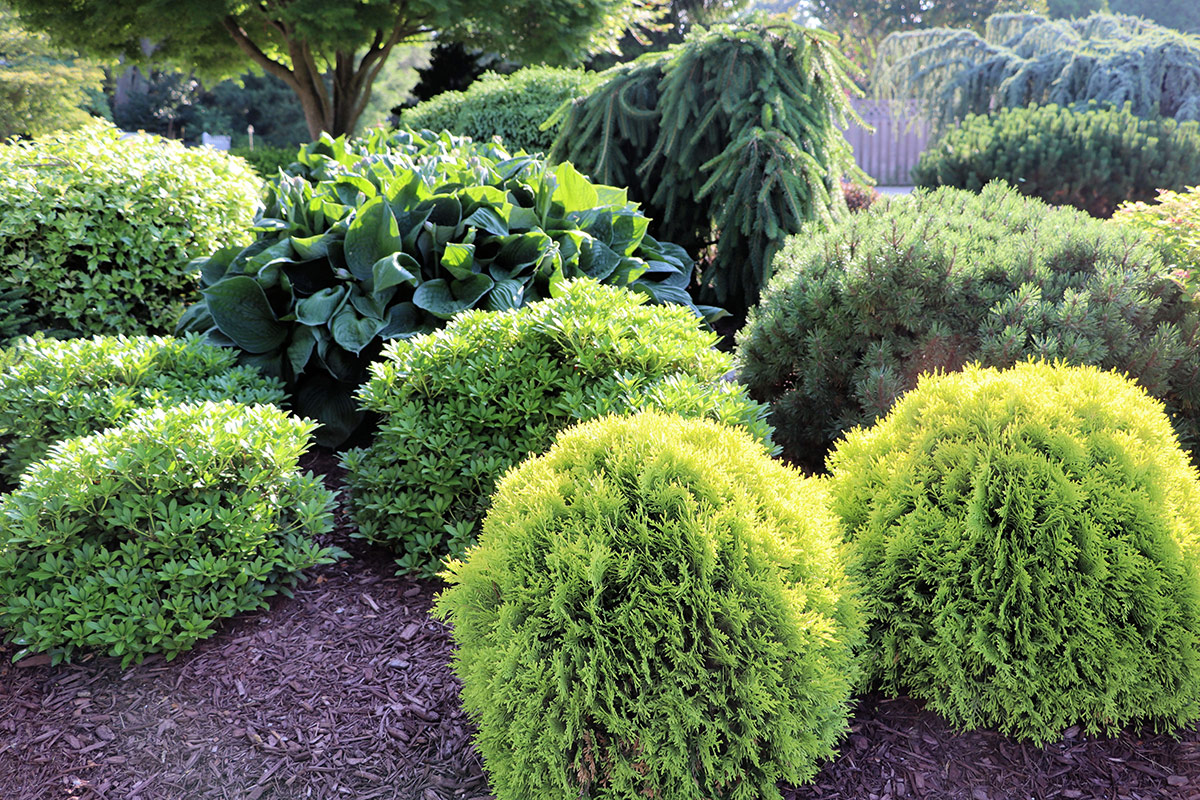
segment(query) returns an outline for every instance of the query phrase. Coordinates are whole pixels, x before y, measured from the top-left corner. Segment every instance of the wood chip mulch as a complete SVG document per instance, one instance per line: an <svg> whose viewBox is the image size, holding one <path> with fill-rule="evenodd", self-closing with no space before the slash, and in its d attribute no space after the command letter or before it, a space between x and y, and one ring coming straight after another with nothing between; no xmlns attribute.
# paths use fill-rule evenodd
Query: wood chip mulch
<svg viewBox="0 0 1200 800"><path fill-rule="evenodd" d="M312 570L293 598L276 598L269 611L240 616L172 663L155 656L122 672L115 660L96 656L52 668L43 655L12 664L13 647L0 647L0 800L259 800L328 799L487 800L490 796L480 758L471 745L472 728L458 704L458 685L448 665L453 644L446 628L427 614L438 584L396 577L388 554L348 538L349 523L342 514L332 540L352 552L352 559ZM989 732L960 732L910 700L861 699L838 758L826 765L812 785L783 789L786 800L895 800L902 797L959 800L1050 800L1054 798L1200 800L1200 727L1173 737L1129 731L1114 739L1094 739L1070 730L1062 741L1035 748ZM340 486L339 470L328 454L316 454L308 464Z"/></svg>

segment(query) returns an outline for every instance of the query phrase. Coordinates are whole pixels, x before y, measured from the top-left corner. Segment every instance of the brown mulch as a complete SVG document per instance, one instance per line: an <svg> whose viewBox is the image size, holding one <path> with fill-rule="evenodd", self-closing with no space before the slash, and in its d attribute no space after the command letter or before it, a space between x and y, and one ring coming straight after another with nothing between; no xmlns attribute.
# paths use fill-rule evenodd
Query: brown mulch
<svg viewBox="0 0 1200 800"><path fill-rule="evenodd" d="M348 524L343 515L332 540L352 552L352 559L312 570L293 598L276 598L269 611L240 616L170 664L155 656L123 672L114 659L92 657L52 668L44 656L10 664L13 647L0 647L0 800L82 799L177 800L330 798L428 800L486 800L489 795L480 759L470 744L472 729L458 705L458 686L448 665L452 643L447 629L428 615L436 583L395 577L388 554L347 538ZM1011 800L1083 798L1200 800L1200 728L1179 737L1127 732L1114 739L1093 739L1070 730L1062 741L1036 748L989 732L959 732L912 701L862 698L839 757L825 766L812 785L783 791L788 800L891 800L898 798L946 798L950 800ZM317 454L308 465L339 483L338 471L328 454Z"/></svg>

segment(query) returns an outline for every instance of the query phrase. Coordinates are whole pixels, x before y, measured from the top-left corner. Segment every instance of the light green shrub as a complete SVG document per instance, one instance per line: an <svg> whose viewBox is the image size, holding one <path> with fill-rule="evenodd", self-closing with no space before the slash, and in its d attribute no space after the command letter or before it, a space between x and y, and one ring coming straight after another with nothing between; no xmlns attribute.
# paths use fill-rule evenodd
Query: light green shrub
<svg viewBox="0 0 1200 800"><path fill-rule="evenodd" d="M454 318L442 332L391 344L358 395L363 409L381 415L373 445L345 453L346 480L352 491L351 510L361 536L397 549L402 570L436 573L445 555L459 556L473 540L498 477L526 456L546 449L556 432L579 420L651 407L693 416L705 416L748 427L760 441L770 442L763 407L748 400L741 386L719 380L731 367L731 357L712 348L717 336L702 329L690 311L679 306L648 307L645 295L584 280L566 284L560 297L506 313L471 312Z"/></svg>
<svg viewBox="0 0 1200 800"><path fill-rule="evenodd" d="M24 474L19 488L0 501L0 627L19 648L16 657L47 650L55 663L86 647L122 659L123 666L160 651L169 659L213 633L215 621L266 606L265 598L290 589L298 570L335 560L340 550L318 546L310 537L331 531L333 496L315 476L297 474L298 457L309 445L315 424L289 416L273 406L203 403L142 412L124 427L62 442Z"/></svg>
<svg viewBox="0 0 1200 800"><path fill-rule="evenodd" d="M0 474L13 482L30 463L42 457L55 442L122 424L139 409L175 405L186 401L229 400L247 404L282 403L285 398L281 383L248 366L236 366L236 355L227 349L205 344L193 335L183 339L165 337L97 337L65 341L29 338L16 341L8 350L0 351Z"/></svg>
<svg viewBox="0 0 1200 800"><path fill-rule="evenodd" d="M21 291L31 321L21 332L60 332L71 335L164 333L172 330L183 308L198 288L198 276L187 261L229 244L248 241L249 227L259 202L260 180L244 162L207 148L190 149L156 137L138 136L123 139L112 125L97 121L76 131L0 146L0 291Z"/></svg>
<svg viewBox="0 0 1200 800"><path fill-rule="evenodd" d="M549 451L509 472L500 484L478 546L445 573L450 586L437 600L437 614L453 624L464 706L480 727L476 740L498 800L559 800L566 797L752 800L781 798L777 783L810 780L847 727L848 701L859 670L853 650L861 638L861 622L839 552L840 529L829 513L822 486L770 458L748 434L711 422L646 412L588 421L562 433Z"/></svg>
<svg viewBox="0 0 1200 800"><path fill-rule="evenodd" d="M926 377L876 426L851 432L830 457L832 505L853 539L849 571L862 582L874 676L887 691L911 693L961 726L987 727L1040 743L1058 738L1067 727L1080 724L1086 732L1112 734L1124 725L1147 720L1171 730L1200 719L1200 484L1200 477L1178 446L1162 407L1129 379L1097 369L1027 362L1005 371L972 367L960 373Z"/></svg>
<svg viewBox="0 0 1200 800"><path fill-rule="evenodd" d="M1127 202L1118 207L1112 218L1115 224L1128 226L1140 230L1162 251L1164 259L1171 271L1171 276L1195 302L1200 302L1200 186L1192 186L1183 191L1160 190L1154 202Z"/></svg>

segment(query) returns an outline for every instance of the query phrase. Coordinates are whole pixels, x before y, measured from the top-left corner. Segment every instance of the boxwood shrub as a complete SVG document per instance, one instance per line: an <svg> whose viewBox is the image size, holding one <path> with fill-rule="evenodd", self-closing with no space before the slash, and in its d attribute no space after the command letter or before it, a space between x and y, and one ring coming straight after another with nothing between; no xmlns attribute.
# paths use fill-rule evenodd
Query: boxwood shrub
<svg viewBox="0 0 1200 800"><path fill-rule="evenodd" d="M333 560L341 551L317 545L311 537L331 530L333 496L316 477L297 473L298 456L309 446L314 425L267 405L248 407L231 403L201 403L144 411L123 427L62 442L24 474L19 488L0 499L0 626L19 647L16 657L47 650L56 664L82 649L97 650L130 663L159 652L169 659L213 633L215 621L266 606L266 599L296 583L298 570Z"/></svg>
<svg viewBox="0 0 1200 800"><path fill-rule="evenodd" d="M861 619L840 558L840 529L818 483L769 458L760 444L745 433L713 422L647 412L588 421L562 433L547 454L531 459L504 476L478 545L446 571L449 587L437 600L436 613L453 624L464 706L480 727L476 740L498 800L558 800L565 797L756 800L782 797L776 783L808 781L847 728L848 701L859 670L854 650L861 637Z"/></svg>
<svg viewBox="0 0 1200 800"><path fill-rule="evenodd" d="M509 312L474 312L457 316L441 333L390 344L359 394L362 408L381 416L375 440L369 447L347 451L343 460L351 493L351 511L361 536L397 549L401 570L435 574L446 555L458 556L473 541L498 477L527 455L545 450L556 432L581 419L651 407L743 425L765 444L771 438L763 407L749 400L741 386L719 380L731 367L731 357L712 348L716 335L700 329L698 321L685 307L646 307L644 295L584 280L563 285L562 296Z"/></svg>
<svg viewBox="0 0 1200 800"><path fill-rule="evenodd" d="M740 375L756 399L770 403L777 439L790 460L818 470L830 446L845 430L877 420L924 372L956 370L972 360L991 366L1010 366L1030 356L1125 371L1167 406L1185 447L1200 446L1200 315L1168 273L1154 245L1139 233L1097 220L1071 208L1051 208L997 183L978 194L947 188L875 204L828 231L812 229L789 240L775 262L778 274L738 338Z"/></svg>
<svg viewBox="0 0 1200 800"><path fill-rule="evenodd" d="M162 333L171 331L197 287L197 274L188 267L188 260L236 242L249 242L249 227L260 201L260 180L244 162L208 148L186 148L178 143L144 135L125 138L110 124L97 121L78 130L0 146L0 292L17 291L24 297L23 313L30 319L19 332L58 332L69 335Z"/></svg>
<svg viewBox="0 0 1200 800"><path fill-rule="evenodd" d="M1027 361L1005 371L972 366L961 373L926 377L876 426L851 432L830 456L832 506L854 539L849 568L863 586L874 677L888 690L912 693L964 728L990 727L1040 743L1055 739L1070 725L1104 735L1141 720L1172 730L1200 719L1200 477L1178 446L1162 406L1129 379L1097 369Z"/></svg>
<svg viewBox="0 0 1200 800"><path fill-rule="evenodd" d="M280 403L285 399L280 382L246 366L235 366L236 356L226 349L206 344L193 335L185 338L104 336L64 341L32 337L17 340L9 349L0 352L0 475L12 482L31 462L40 459L57 440L93 433L123 423L139 409L174 405L186 401L231 400L247 404Z"/></svg>

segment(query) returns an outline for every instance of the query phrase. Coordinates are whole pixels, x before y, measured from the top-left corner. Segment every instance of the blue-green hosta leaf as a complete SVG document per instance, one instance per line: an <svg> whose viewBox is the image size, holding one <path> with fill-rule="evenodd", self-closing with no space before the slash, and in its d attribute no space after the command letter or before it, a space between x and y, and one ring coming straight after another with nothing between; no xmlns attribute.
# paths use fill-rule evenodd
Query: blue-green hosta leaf
<svg viewBox="0 0 1200 800"><path fill-rule="evenodd" d="M413 301L417 306L442 319L449 319L455 314L474 307L479 301L494 285L493 279L486 275L475 273L465 280L447 281L441 278L423 282L414 294Z"/></svg>
<svg viewBox="0 0 1200 800"><path fill-rule="evenodd" d="M529 231L540 228L541 221L534 209L517 206L508 214L507 224L510 232Z"/></svg>
<svg viewBox="0 0 1200 800"><path fill-rule="evenodd" d="M227 247L219 250L210 257L194 259L188 263L188 271L199 271L201 287L211 286L225 276L230 265L241 250L241 248L233 247Z"/></svg>
<svg viewBox="0 0 1200 800"><path fill-rule="evenodd" d="M660 304L675 304L682 305L696 311L694 302L688 293L681 289L646 280L633 281L629 288L636 291L641 291L647 294Z"/></svg>
<svg viewBox="0 0 1200 800"><path fill-rule="evenodd" d="M291 237L290 241L293 249L299 258L303 260L311 260L328 256L329 245L335 241L339 241L340 237L330 231L310 237Z"/></svg>
<svg viewBox="0 0 1200 800"><path fill-rule="evenodd" d="M372 284L375 292L378 293L395 286L405 284L415 287L420 283L420 264L411 256L406 253L398 252L386 256L375 263L372 270L373 275Z"/></svg>
<svg viewBox="0 0 1200 800"><path fill-rule="evenodd" d="M416 237L424 230L423 226L432 212L432 207L419 211L403 211L395 214L403 245L404 250L411 252L415 250Z"/></svg>
<svg viewBox="0 0 1200 800"><path fill-rule="evenodd" d="M385 317L385 311L387 303L393 293L384 289L384 293L367 295L359 286L351 286L349 302L362 316L383 322Z"/></svg>
<svg viewBox="0 0 1200 800"><path fill-rule="evenodd" d="M357 358L330 338L318 336L317 345L317 354L326 371L338 381L349 382L355 382L361 379L361 367Z"/></svg>
<svg viewBox="0 0 1200 800"><path fill-rule="evenodd" d="M508 204L507 193L493 186L476 186L463 187L457 194L462 205L462 213L468 217L472 216L476 210L502 207Z"/></svg>
<svg viewBox="0 0 1200 800"><path fill-rule="evenodd" d="M403 250L403 243L399 233L398 224L389 206L382 197L374 197L361 207L347 230L344 242L344 253L348 269L356 279L365 280L371 278L373 265L387 254Z"/></svg>
<svg viewBox="0 0 1200 800"><path fill-rule="evenodd" d="M310 418L322 424L313 435L319 445L327 447L337 447L343 444L356 427L361 423L363 416L358 410L353 398L355 384L338 381L323 373L311 373L299 382L293 394L293 410L298 416Z"/></svg>
<svg viewBox="0 0 1200 800"><path fill-rule="evenodd" d="M559 255L565 270L570 274L574 274L579 264L582 251L587 246L591 238L587 233L579 230L568 230L554 233L553 237L558 246Z"/></svg>
<svg viewBox="0 0 1200 800"><path fill-rule="evenodd" d="M473 244L447 243L441 259L441 266L457 280L466 280L474 273L475 257L475 248Z"/></svg>
<svg viewBox="0 0 1200 800"><path fill-rule="evenodd" d="M210 313L218 329L248 353L266 353L280 347L286 339L288 331L287 327L279 323L262 288L255 279L248 276L233 276L222 280L202 292L206 299Z"/></svg>
<svg viewBox="0 0 1200 800"><path fill-rule="evenodd" d="M639 258L622 258L617 268L610 277L608 283L618 286L626 286L641 277L646 272L647 264Z"/></svg>
<svg viewBox="0 0 1200 800"><path fill-rule="evenodd" d="M495 281L494 285L487 297L485 308L490 311L502 311L519 308L523 305L526 284L522 281L508 279Z"/></svg>
<svg viewBox="0 0 1200 800"><path fill-rule="evenodd" d="M399 338L407 338L424 333L430 332L435 329L426 323L420 309L412 302L402 302L388 309L386 326L379 332L380 338L387 340Z"/></svg>
<svg viewBox="0 0 1200 800"><path fill-rule="evenodd" d="M415 210L419 211L430 210L428 221L440 226L447 226L453 228L459 225L462 219L462 204L454 194L436 194L420 203Z"/></svg>
<svg viewBox="0 0 1200 800"><path fill-rule="evenodd" d="M594 208L599 205L599 196L595 187L569 162L564 162L555 169L556 186L552 198L553 202L561 205L564 214Z"/></svg>
<svg viewBox="0 0 1200 800"><path fill-rule="evenodd" d="M647 232L650 220L648 218L631 212L612 215L611 221L611 236L606 243L620 256L632 256L642 244Z"/></svg>
<svg viewBox="0 0 1200 800"><path fill-rule="evenodd" d="M615 272L623 258L605 244L593 238L585 240L583 250L578 261L578 268L586 275L598 281L602 282Z"/></svg>
<svg viewBox="0 0 1200 800"><path fill-rule="evenodd" d="M212 328L215 324L206 302L200 301L188 307L177 322L175 332L179 334L190 332L203 332Z"/></svg>
<svg viewBox="0 0 1200 800"><path fill-rule="evenodd" d="M509 226L504 217L505 209L512 209L511 205L506 203L502 206L478 208L465 219L464 223L496 236L504 236L509 234Z"/></svg>
<svg viewBox="0 0 1200 800"><path fill-rule="evenodd" d="M303 374L317 344L317 338L313 328L303 325L293 327L292 339L287 346L285 355L291 368L292 375L297 377Z"/></svg>
<svg viewBox="0 0 1200 800"><path fill-rule="evenodd" d="M361 316L352 304L343 307L334 317L330 325L331 332L335 342L348 351L357 355L374 339L376 335L387 324L384 320Z"/></svg>
<svg viewBox="0 0 1200 800"><path fill-rule="evenodd" d="M343 285L320 290L312 295L297 302L295 309L296 319L304 325L313 326L321 326L327 324L346 301L347 290Z"/></svg>
<svg viewBox="0 0 1200 800"><path fill-rule="evenodd" d="M525 268L537 264L554 245L553 240L546 234L540 231L531 231L523 234L514 234L499 238L501 249L493 263L493 269L500 267L506 270L513 276Z"/></svg>

